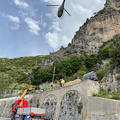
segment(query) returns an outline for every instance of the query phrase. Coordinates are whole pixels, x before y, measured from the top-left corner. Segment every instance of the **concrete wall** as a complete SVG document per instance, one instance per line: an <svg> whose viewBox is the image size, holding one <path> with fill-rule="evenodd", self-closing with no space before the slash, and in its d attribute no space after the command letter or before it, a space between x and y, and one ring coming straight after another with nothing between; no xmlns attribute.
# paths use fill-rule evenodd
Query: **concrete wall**
<svg viewBox="0 0 120 120"><path fill-rule="evenodd" d="M88 97L87 108L87 115L89 119L90 120L95 120L93 119L97 120L99 118L101 120L108 120L106 119L111 120L120 120L120 101L116 100L109 99L97 97Z"/></svg>
<svg viewBox="0 0 120 120"><path fill-rule="evenodd" d="M50 117L54 119L52 120L67 120L68 117L70 119L68 120L73 120L73 118L76 120L85 120L83 119L92 120L119 120L120 110L120 102L115 100L103 99L105 98L92 97L93 92L94 93L97 93L99 90L99 84L98 82L89 80L90 81L85 81L74 85L68 86L61 88L53 90L44 91L44 92L37 91L37 94L26 95L26 98L32 106L38 106L46 109L47 111L47 117L52 116ZM9 116L9 113L11 109L11 105L15 100L19 98L18 96L18 98L0 99L0 116ZM80 102L83 104L82 112L80 113L78 113L79 109L77 106ZM65 114L61 114L62 111L61 109L64 105L64 109ZM70 107L68 103L70 103L71 107L70 109ZM77 118L75 117L78 116Z"/></svg>
<svg viewBox="0 0 120 120"><path fill-rule="evenodd" d="M120 114L120 101L116 100L102 98L96 97L88 97L87 107L88 106L87 108L88 114L105 115L106 113L106 115L111 114Z"/></svg>

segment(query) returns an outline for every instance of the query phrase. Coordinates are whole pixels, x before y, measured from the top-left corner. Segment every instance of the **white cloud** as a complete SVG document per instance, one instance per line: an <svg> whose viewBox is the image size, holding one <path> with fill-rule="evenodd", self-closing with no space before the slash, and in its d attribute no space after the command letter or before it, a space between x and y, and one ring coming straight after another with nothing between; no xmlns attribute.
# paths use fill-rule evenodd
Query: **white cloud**
<svg viewBox="0 0 120 120"><path fill-rule="evenodd" d="M67 10L71 15L71 17L66 14L68 13L64 12L63 18L58 18L57 15L57 9L55 9L59 7L51 7L51 13L46 13L46 17L51 20L51 23L49 28L47 32L46 33L45 37L51 48L52 47L54 49L59 49L62 45L66 47L67 46L70 41L71 43L72 38L73 38L76 31L78 31L79 27L85 22L87 18L90 18L93 14L93 13L98 11L103 8L103 6L105 2L105 0L91 0L87 1L87 0L82 1L78 0L70 1L71 0L66 0L65 5L65 7ZM44 0L42 1L47 2L54 5L57 4L61 4L63 0L60 0L59 2L55 0Z"/></svg>
<svg viewBox="0 0 120 120"><path fill-rule="evenodd" d="M48 18L52 19L52 14L51 13L47 13L46 16L46 17L50 17Z"/></svg>
<svg viewBox="0 0 120 120"><path fill-rule="evenodd" d="M84 16L86 14L90 14L91 15L92 14L90 9L89 11L89 9L84 7L80 4L77 4L77 5L73 3L71 3L72 7L74 10L74 12L78 14L79 15L81 14L79 13L84 13Z"/></svg>
<svg viewBox="0 0 120 120"><path fill-rule="evenodd" d="M8 17L10 21L14 22L14 24L11 28L11 29L18 30L20 26L19 23L20 23L20 19L18 17L10 16L12 15L7 15L7 17Z"/></svg>
<svg viewBox="0 0 120 120"><path fill-rule="evenodd" d="M63 35L65 36L62 36L62 41L65 41L61 44L64 44L66 47L70 41L69 37L68 39L67 36Z"/></svg>
<svg viewBox="0 0 120 120"><path fill-rule="evenodd" d="M30 18L25 18L24 20L27 24L30 29L30 32L34 33L35 35L39 35L39 33L38 33L40 29L39 24L38 22Z"/></svg>
<svg viewBox="0 0 120 120"><path fill-rule="evenodd" d="M59 32L61 31L60 27L60 23L56 21L55 23L53 20L51 27L50 25L50 30L53 30Z"/></svg>
<svg viewBox="0 0 120 120"><path fill-rule="evenodd" d="M29 15L28 14L27 12L24 12L21 10L19 11L18 12L22 18L24 18Z"/></svg>
<svg viewBox="0 0 120 120"><path fill-rule="evenodd" d="M45 28L47 24L44 20L43 17L43 15L40 16L40 21L41 25Z"/></svg>
<svg viewBox="0 0 120 120"><path fill-rule="evenodd" d="M10 21L12 21L16 23L19 23L20 21L18 17L14 17L14 16L9 15L6 17L8 17Z"/></svg>
<svg viewBox="0 0 120 120"><path fill-rule="evenodd" d="M47 41L51 48L53 48L55 51L58 47L58 33L56 32L50 33L52 32L48 32L47 34L46 32L45 38L49 41Z"/></svg>
<svg viewBox="0 0 120 120"><path fill-rule="evenodd" d="M47 22L41 21L41 25L42 23L43 27L46 27L47 24L45 23Z"/></svg>
<svg viewBox="0 0 120 120"><path fill-rule="evenodd" d="M19 6L22 7L26 8L30 6L26 3L26 2L18 0L14 0L14 3Z"/></svg>
<svg viewBox="0 0 120 120"><path fill-rule="evenodd" d="M11 27L11 29L16 30L18 30L20 26L21 25L17 24L16 25Z"/></svg>
<svg viewBox="0 0 120 120"><path fill-rule="evenodd" d="M61 4L63 0L58 0L60 1L56 0L44 0L42 1L47 2L54 5L61 5Z"/></svg>
<svg viewBox="0 0 120 120"><path fill-rule="evenodd" d="M51 26L49 28L50 31L47 33L46 33L45 37L47 40L47 41L51 48L54 48L52 49L56 50L63 44L65 43L61 42L60 41L60 37L61 39L60 32L62 31L60 27L60 23L57 21L53 21ZM61 41L67 40L65 39ZM53 32L50 32L51 31ZM65 37L64 36L64 38L65 38Z"/></svg>
<svg viewBox="0 0 120 120"><path fill-rule="evenodd" d="M103 1L101 0L95 0L99 3L101 3Z"/></svg>

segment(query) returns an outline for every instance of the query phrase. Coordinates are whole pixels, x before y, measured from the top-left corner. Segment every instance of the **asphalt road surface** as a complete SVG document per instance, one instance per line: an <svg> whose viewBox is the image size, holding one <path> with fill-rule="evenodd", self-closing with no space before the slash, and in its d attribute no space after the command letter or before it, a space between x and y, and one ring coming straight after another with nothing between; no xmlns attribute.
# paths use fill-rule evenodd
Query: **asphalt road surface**
<svg viewBox="0 0 120 120"><path fill-rule="evenodd" d="M0 117L0 120L10 120L10 118ZM32 119L35 120L42 120L40 119Z"/></svg>
<svg viewBox="0 0 120 120"><path fill-rule="evenodd" d="M10 118L8 118L0 117L0 120L10 120ZM40 119L32 119L35 120L42 120Z"/></svg>
<svg viewBox="0 0 120 120"><path fill-rule="evenodd" d="M0 120L10 120L10 118L8 118L0 117Z"/></svg>

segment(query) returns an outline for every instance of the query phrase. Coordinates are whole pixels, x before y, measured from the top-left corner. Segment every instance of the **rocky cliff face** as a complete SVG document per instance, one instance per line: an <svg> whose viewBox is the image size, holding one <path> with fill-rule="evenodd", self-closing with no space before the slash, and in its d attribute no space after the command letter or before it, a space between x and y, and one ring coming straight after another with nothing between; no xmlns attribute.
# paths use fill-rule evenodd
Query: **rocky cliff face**
<svg viewBox="0 0 120 120"><path fill-rule="evenodd" d="M73 54L79 57L83 54L85 53L89 54L93 53L97 54L99 50L99 47L105 42L113 38L115 35L120 34L120 1L118 0L106 0L105 7L97 13L95 13L95 16L90 18L91 19L87 19L83 26L81 26L74 36L71 43L68 44L68 47L64 48L62 46L60 50L50 54L50 56L48 59L44 59L42 60L42 64L47 67L53 65L54 61L58 60L59 61L65 58L65 57L69 57L73 56ZM76 55L75 53L76 51Z"/></svg>
<svg viewBox="0 0 120 120"><path fill-rule="evenodd" d="M90 54L93 53L97 53L100 46L105 42L109 40L115 36L115 35L120 34L120 1L118 0L107 0L104 9L99 11L96 15L89 20L90 19L87 19L83 26L81 26L79 30L76 33L73 39L72 40L72 45L78 45L83 46L85 51Z"/></svg>
<svg viewBox="0 0 120 120"><path fill-rule="evenodd" d="M108 10L112 8L112 9L119 10L120 10L120 1L118 0L106 0L105 8Z"/></svg>
<svg viewBox="0 0 120 120"><path fill-rule="evenodd" d="M107 75L106 74L102 80L103 86L103 88L104 88L108 91L116 90L120 90L120 69L118 68L114 69L113 71L110 71Z"/></svg>

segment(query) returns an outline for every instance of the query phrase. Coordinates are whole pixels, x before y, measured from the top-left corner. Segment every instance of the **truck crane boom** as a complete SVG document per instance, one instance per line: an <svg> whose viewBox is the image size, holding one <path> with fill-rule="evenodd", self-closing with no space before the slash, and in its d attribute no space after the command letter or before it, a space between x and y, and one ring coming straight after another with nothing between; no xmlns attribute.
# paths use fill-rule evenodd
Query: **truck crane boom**
<svg viewBox="0 0 120 120"><path fill-rule="evenodd" d="M21 96L20 101L20 105L18 106L23 106L23 101L25 96L27 92L28 91L35 90L39 88L31 87L33 88L28 88L24 90L23 94Z"/></svg>
<svg viewBox="0 0 120 120"><path fill-rule="evenodd" d="M33 90L38 90L41 88L37 87L31 87L33 88L28 88L24 90L23 94L21 95L20 99L16 100L14 103L13 107L11 111L10 118L11 116L11 120L16 120L18 116L19 120L24 120L26 115L29 113L30 117L31 116L42 118L40 117L45 116L45 109L30 107L28 105L28 101L26 100L24 100L24 98L27 92Z"/></svg>

